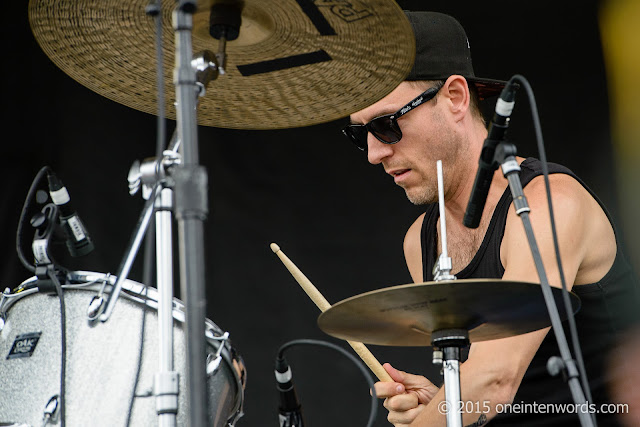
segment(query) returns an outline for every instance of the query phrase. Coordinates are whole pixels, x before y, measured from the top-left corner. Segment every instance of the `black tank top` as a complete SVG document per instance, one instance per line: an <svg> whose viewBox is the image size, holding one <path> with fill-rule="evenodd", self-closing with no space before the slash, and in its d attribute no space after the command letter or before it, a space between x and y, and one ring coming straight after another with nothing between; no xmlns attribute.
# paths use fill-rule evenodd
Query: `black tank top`
<svg viewBox="0 0 640 427"><path fill-rule="evenodd" d="M637 279L625 258L618 243L617 252L614 263L606 275L597 283L574 286L572 290L581 298L581 310L574 316L592 397L596 408L611 401L607 388L606 367L607 353L615 344L617 339L637 318L639 295ZM568 404L573 402L568 386L560 377L551 377L545 369L549 357L560 354L554 334L551 330L545 338L526 372L513 403ZM480 278L501 278L505 272L500 259L500 248L505 228L508 211L512 201L511 191L507 187L496 207L481 245L471 262L455 276L459 279ZM565 427L573 425L580 426L578 416L574 413L538 414L500 414L491 421L490 425L546 426L555 425ZM438 203L427 207L422 227L421 239L423 262L423 277L425 281L433 281L432 270L437 257L437 221L439 217ZM524 188L533 178L542 174L541 161L529 157L521 165L521 180ZM578 181L598 202L607 215L611 219L604 206L591 190L570 170L562 166L549 163L549 173L561 173L569 175ZM598 426L615 426L619 424L614 415L597 414ZM564 321L563 326L569 340L569 325Z"/></svg>

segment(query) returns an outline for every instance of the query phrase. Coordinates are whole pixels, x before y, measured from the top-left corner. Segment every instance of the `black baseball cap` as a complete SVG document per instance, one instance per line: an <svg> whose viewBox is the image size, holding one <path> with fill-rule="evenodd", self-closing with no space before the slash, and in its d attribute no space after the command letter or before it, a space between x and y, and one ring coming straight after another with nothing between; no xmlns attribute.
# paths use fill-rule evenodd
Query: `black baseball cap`
<svg viewBox="0 0 640 427"><path fill-rule="evenodd" d="M452 75L462 75L466 80L477 88L480 99L498 95L505 86L505 81L475 77L471 57L470 46L464 29L456 19L443 13L424 11L405 11L413 29L416 41L416 54L413 68L405 80L411 81L426 80L438 80L445 79Z"/></svg>

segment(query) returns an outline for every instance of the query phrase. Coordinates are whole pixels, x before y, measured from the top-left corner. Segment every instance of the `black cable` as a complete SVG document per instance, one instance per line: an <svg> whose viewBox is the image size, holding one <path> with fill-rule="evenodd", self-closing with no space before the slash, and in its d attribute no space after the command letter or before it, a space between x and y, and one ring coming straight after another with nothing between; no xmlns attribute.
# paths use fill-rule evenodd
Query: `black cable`
<svg viewBox="0 0 640 427"><path fill-rule="evenodd" d="M162 39L163 30L162 25L162 9L161 0L151 0L145 10L146 14L154 18L156 26L155 42L156 56L156 80L158 101L157 110L157 128L156 151L156 156L159 161L165 148L165 136L166 132L165 113L165 104L163 62Z"/></svg>
<svg viewBox="0 0 640 427"><path fill-rule="evenodd" d="M61 426L65 427L66 409L66 310L63 291L62 287L57 277L55 268L51 265L47 267L47 275L54 285L60 302L61 342L60 394L59 395L60 403L60 418ZM45 175L52 170L49 166L43 166L37 174L32 183L24 203L19 220L16 235L16 249L18 257L25 268L33 273L36 273L36 267L29 261L22 248L22 239L24 231L24 222L39 184Z"/></svg>
<svg viewBox="0 0 640 427"><path fill-rule="evenodd" d="M136 393L139 383L144 353L144 341L146 326L147 302L147 291L148 287L144 284L150 282L145 282L143 285L143 291L141 295L143 296L143 303L140 336L140 340L138 358L138 364L137 364L132 393L129 405L126 426L129 427L131 424L131 420L133 413L133 408L137 395ZM151 265L145 261L149 259L145 259L144 269L145 269L143 278L147 279L149 273L147 265ZM149 250L149 246L153 247L153 242L147 244L145 248L145 258L148 258ZM147 235L147 240L150 241L149 236L152 236L152 232Z"/></svg>
<svg viewBox="0 0 640 427"><path fill-rule="evenodd" d="M543 172L548 204L555 252L562 288L563 300L567 316L572 344L581 378L583 388L588 402L592 402L592 398L588 382L575 322L574 314L566 284L560 253L554 216L546 154L538 112L534 94L532 89L529 83L523 75L514 75L511 80L520 82L525 89L530 105L531 113L536 136L536 140Z"/></svg>
<svg viewBox="0 0 640 427"><path fill-rule="evenodd" d="M374 382L366 366L358 359L349 352L336 344L324 341L312 339L296 339L288 342L282 345L278 351L278 357L282 358L285 350L291 347L301 345L314 345L328 347L341 353L351 360L360 370L363 374L371 390L371 406L370 415L367 423L367 427L372 427L377 415L377 396L375 391Z"/></svg>
<svg viewBox="0 0 640 427"><path fill-rule="evenodd" d="M165 145L165 135L166 131L165 114L164 78L163 71L162 36L162 27L161 0L152 0L145 10L146 14L154 18L156 26L155 46L156 50L156 80L158 96L157 128L156 149L156 158L160 161ZM141 372L144 352L144 340L146 325L146 318L147 308L146 299L148 286L153 282L153 270L155 265L153 256L155 247L155 233L147 231L145 238L145 249L143 267L143 294L144 300L142 312L138 361L132 393L128 410L126 426L130 425L138 386ZM153 229L154 219L152 216L149 225L148 230ZM156 197L156 192L152 191L152 197Z"/></svg>
<svg viewBox="0 0 640 427"><path fill-rule="evenodd" d="M47 268L47 274L54 284L60 303L61 325L61 363L60 386L60 417L61 427L65 427L66 407L66 380L65 382L66 374L66 311L62 286L57 278L55 269L51 266L50 268Z"/></svg>
<svg viewBox="0 0 640 427"><path fill-rule="evenodd" d="M16 236L16 249L18 257L21 262L26 269L35 274L35 267L25 254L22 245L22 240L24 229L24 222L32 201L37 190L38 185L45 174L51 170L49 166L43 166L37 174L33 181L29 190L22 209L19 219Z"/></svg>

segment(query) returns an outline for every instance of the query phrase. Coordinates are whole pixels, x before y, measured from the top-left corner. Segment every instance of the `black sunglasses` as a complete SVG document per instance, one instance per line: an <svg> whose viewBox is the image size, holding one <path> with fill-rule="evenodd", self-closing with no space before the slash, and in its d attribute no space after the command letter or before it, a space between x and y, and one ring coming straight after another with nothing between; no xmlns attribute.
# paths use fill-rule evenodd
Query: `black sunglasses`
<svg viewBox="0 0 640 427"><path fill-rule="evenodd" d="M387 144L394 144L401 140L402 136L401 130L397 122L397 119L411 111L420 105L434 98L442 86L429 88L396 112L374 118L366 124L350 124L344 127L342 131L359 149L363 151L367 150L367 134L369 132L381 142Z"/></svg>

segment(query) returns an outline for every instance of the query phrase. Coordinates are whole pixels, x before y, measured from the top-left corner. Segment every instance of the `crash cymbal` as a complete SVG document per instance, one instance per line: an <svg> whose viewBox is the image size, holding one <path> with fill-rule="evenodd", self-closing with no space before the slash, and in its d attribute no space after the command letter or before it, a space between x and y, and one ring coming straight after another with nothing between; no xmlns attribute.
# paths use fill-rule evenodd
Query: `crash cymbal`
<svg viewBox="0 0 640 427"><path fill-rule="evenodd" d="M338 338L380 345L403 346L431 346L431 332L447 329L463 329L469 331L469 342L475 342L503 338L538 330L551 325L540 284L492 279L468 279L451 281L432 282L396 286L369 292L343 300L321 314L318 320L319 327L328 334ZM551 288L562 319L566 319L561 289ZM579 309L580 299L573 293L569 293L574 311Z"/></svg>
<svg viewBox="0 0 640 427"><path fill-rule="evenodd" d="M244 0L239 38L227 43L227 73L211 83L204 98L199 100L198 121L201 125L241 129L272 129L304 126L338 119L363 108L385 96L406 77L412 67L415 53L415 43L409 22L400 7L392 0ZM156 114L155 49L155 27L153 19L144 14L149 0L29 0L29 19L35 37L44 51L60 69L86 87L110 99L147 113ZM174 37L171 16L176 1L164 0L162 6L165 70L166 115L175 119L173 75L174 61ZM209 10L213 0L199 0L193 19L193 52L218 51L218 41L209 35Z"/></svg>

